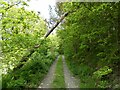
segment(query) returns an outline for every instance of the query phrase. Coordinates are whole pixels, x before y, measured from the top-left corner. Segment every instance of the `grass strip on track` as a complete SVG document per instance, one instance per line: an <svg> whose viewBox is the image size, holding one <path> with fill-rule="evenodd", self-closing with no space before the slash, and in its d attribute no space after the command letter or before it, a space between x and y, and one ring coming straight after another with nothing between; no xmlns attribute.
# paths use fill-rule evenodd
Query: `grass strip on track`
<svg viewBox="0 0 120 90"><path fill-rule="evenodd" d="M52 84L51 85L52 88L65 88L65 84L64 77L63 67L62 56L60 56L58 60L55 72L55 77Z"/></svg>

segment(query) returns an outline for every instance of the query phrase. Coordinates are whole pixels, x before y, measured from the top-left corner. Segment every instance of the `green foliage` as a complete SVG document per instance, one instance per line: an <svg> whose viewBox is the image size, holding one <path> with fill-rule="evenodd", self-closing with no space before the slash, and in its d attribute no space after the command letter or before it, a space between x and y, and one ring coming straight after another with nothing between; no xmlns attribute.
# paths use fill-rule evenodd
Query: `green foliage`
<svg viewBox="0 0 120 90"><path fill-rule="evenodd" d="M24 5L25 5L26 7L27 3L21 0L20 5L21 3L21 6L13 5L15 4L20 0L16 1L9 1L9 3L6 1L0 1L0 4L2 4L0 7L0 11L2 14L1 22L1 26L0 35L1 33L0 43L2 44L1 48L2 52L1 60L2 58L2 66L0 69L2 69L2 87L5 88L37 88L40 82L48 71L57 54L58 45L56 45L57 41L52 41L52 38L54 38L54 35L53 37L46 40L42 39L44 34L46 33L47 26L46 25L46 24L42 18L38 16L38 14L32 11L29 11L25 10ZM30 52L28 51L31 49L35 46L39 45L40 43L40 48L36 48L36 51L29 57L27 62L22 62L20 61L24 55L29 55ZM21 63L24 64L22 67L17 70L12 70L16 67Z"/></svg>
<svg viewBox="0 0 120 90"><path fill-rule="evenodd" d="M12 72L5 75L3 75L3 88L12 88L10 87L15 88L15 87L20 88L34 88L32 87L36 88L39 84L42 79L43 79L44 75L48 72L49 68L54 60L55 58L54 56L54 59L49 56L50 57L47 57L41 53L37 52L35 52L30 58L28 62L20 69L15 72Z"/></svg>
<svg viewBox="0 0 120 90"><path fill-rule="evenodd" d="M106 75L112 72L112 68L111 70L108 66L103 66L105 67L101 68L93 73L94 77L99 78L100 78L104 75Z"/></svg>
<svg viewBox="0 0 120 90"><path fill-rule="evenodd" d="M70 2L63 2L65 3L60 3L60 4L59 8L62 13L65 12L69 11L71 12L68 17L67 16L65 22L61 24L61 26L63 30L57 32L58 36L60 39L59 44L60 42L61 48L61 53L62 51L65 55L67 59L70 64L70 68L71 70L74 74L79 76L81 80L83 89L84 88L95 87L111 87L112 89L112 83L113 85L112 79L109 79L110 77L113 78L112 74L113 73L109 74L110 72L114 72L114 74L119 76L118 70L120 66L119 64L120 58L119 52L120 50L120 35L118 25L119 27L118 18L119 6L120 2L108 3L88 3ZM98 81L94 80L93 73L97 76L100 77L106 76L108 77L104 80L99 79ZM108 86L107 84L108 80L110 82ZM102 68L99 71L98 68ZM119 80L118 83L120 84ZM93 85L90 84L93 83Z"/></svg>
<svg viewBox="0 0 120 90"><path fill-rule="evenodd" d="M98 70L94 72L92 77L95 79L97 87L102 88L106 88L108 85L108 81L106 80L102 80L102 78L110 74L112 71L112 69L107 66L103 66L105 67L101 68ZM108 77L106 77L106 78L107 78Z"/></svg>
<svg viewBox="0 0 120 90"><path fill-rule="evenodd" d="M119 7L120 3L119 2L107 3L86 3L70 2L60 3L59 10L59 14L67 11L74 12L69 14L69 15L64 22L65 23L61 23L61 27L59 27L63 30L57 32L58 38L54 35L46 40L42 39L47 29L46 24L42 18L38 16L35 12L25 10L24 5L27 6L27 2L21 1L21 7L13 4L15 4L20 0L14 0L16 1L11 0L9 3L3 0L1 0L0 3L1 4L0 9L0 13L2 14L0 27L0 31L1 37L0 39L2 54L1 58L2 62L2 68L1 66L3 77L3 87L9 87L7 88L16 87L22 88L27 87L37 87L39 83L43 77L47 72L55 57L58 53L56 52L64 53L68 62L68 64L72 72L76 75L81 78L81 85L80 87L84 88L88 87L93 88L95 87L106 88L110 87L111 88L114 86L119 85L119 81L115 81L115 83L112 83L112 80L117 78L119 75L118 70L120 67L119 62L120 64L120 57L119 53L120 49L120 33L118 25L119 25L118 18L119 11ZM36 50L32 55L27 62L20 62L23 55L29 55L28 49L40 44L40 48L36 49ZM22 63L25 65L17 71L13 72L13 68ZM110 73L114 71L114 74ZM103 78L105 76L108 78Z"/></svg>
<svg viewBox="0 0 120 90"><path fill-rule="evenodd" d="M11 65L14 66L19 63L19 61L24 54L25 54L27 49L30 48L31 48L36 44L42 43L40 42L42 41L38 38L42 37L42 36L45 32L46 27L44 21L33 12L29 11L24 10L26 9L21 8L11 7L9 10L4 13L2 20L2 30L1 28L2 38L1 42L2 46L2 51L4 55L3 58L4 56L3 63L5 65L2 65L7 67L2 67L7 69L9 69ZM33 26L33 24L36 24L36 26ZM40 26L42 27L37 27ZM2 9L4 9L3 7ZM14 10L14 14L13 12Z"/></svg>

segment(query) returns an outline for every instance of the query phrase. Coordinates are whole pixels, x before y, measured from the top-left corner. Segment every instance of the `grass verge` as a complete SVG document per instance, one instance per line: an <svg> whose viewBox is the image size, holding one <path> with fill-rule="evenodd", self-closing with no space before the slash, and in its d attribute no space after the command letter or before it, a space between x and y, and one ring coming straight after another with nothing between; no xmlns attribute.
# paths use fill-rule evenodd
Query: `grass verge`
<svg viewBox="0 0 120 90"><path fill-rule="evenodd" d="M94 84L95 86L95 83L91 75L89 74L92 72L91 68L86 65L82 63L81 64L79 63L75 63L74 61L66 60L67 65L69 69L73 75L75 77L80 79L79 88L95 88Z"/></svg>

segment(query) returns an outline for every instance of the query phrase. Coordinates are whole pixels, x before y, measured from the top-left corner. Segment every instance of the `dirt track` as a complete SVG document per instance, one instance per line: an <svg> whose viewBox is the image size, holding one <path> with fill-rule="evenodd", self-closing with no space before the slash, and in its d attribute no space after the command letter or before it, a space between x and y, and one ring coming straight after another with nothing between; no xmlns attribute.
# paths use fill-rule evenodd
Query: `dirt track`
<svg viewBox="0 0 120 90"><path fill-rule="evenodd" d="M68 88L70 90L72 88L79 88L79 80L78 80L74 77L73 76L69 69L68 68L65 61L65 57L63 56L62 55L63 67L64 71L63 69L64 73L65 83L66 88ZM50 86L54 79L55 70L57 62L59 58L59 55L53 64L50 68L50 69L48 73L45 77L44 80L43 80L38 88L51 88L51 86Z"/></svg>
<svg viewBox="0 0 120 90"><path fill-rule="evenodd" d="M56 60L54 62L50 68L49 72L48 73L45 77L44 80L43 80L38 88L50 88L50 86L54 79L54 75L56 66L59 56L58 56Z"/></svg>

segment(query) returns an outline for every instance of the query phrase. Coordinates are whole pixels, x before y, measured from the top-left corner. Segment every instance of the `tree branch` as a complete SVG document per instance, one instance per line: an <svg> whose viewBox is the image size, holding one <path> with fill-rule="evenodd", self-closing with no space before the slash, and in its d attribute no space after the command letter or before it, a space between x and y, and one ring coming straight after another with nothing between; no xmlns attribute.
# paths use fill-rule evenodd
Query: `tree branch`
<svg viewBox="0 0 120 90"><path fill-rule="evenodd" d="M5 9L6 11L16 5L20 4L22 2L18 2L18 3L11 5Z"/></svg>
<svg viewBox="0 0 120 90"><path fill-rule="evenodd" d="M50 29L52 30L50 30L45 34L45 38L47 38L50 34L60 23L68 14L68 12L64 13L64 14L60 19L57 23L56 21L56 24Z"/></svg>

